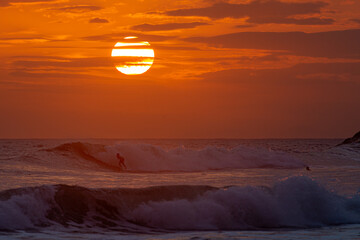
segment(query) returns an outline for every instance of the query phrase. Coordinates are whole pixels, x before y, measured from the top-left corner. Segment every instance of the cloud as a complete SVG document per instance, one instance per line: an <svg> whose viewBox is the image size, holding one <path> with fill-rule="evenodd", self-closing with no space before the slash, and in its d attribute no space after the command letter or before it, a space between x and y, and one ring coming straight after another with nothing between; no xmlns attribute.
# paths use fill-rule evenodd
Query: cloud
<svg viewBox="0 0 360 240"><path fill-rule="evenodd" d="M114 33L99 35L89 36L83 37L84 40L93 41L97 41L114 42L118 41L122 39L127 36L136 36L147 41L159 42L169 40L167 39L172 39L175 37L171 36L166 36L154 35L142 34L131 32L123 32L119 33Z"/></svg>
<svg viewBox="0 0 360 240"><path fill-rule="evenodd" d="M38 80L41 79L48 79L52 78L61 79L76 79L88 77L92 77L93 78L94 76L83 74L61 73L43 72L41 73L31 72L24 70L17 70L15 71L10 73L9 75L16 78L16 79L20 79L27 80L23 78L34 78Z"/></svg>
<svg viewBox="0 0 360 240"><path fill-rule="evenodd" d="M176 23L156 24L146 24L136 25L131 27L132 30L145 31L165 31L178 29L193 28L204 25L209 25L208 23L200 22L192 22L190 23Z"/></svg>
<svg viewBox="0 0 360 240"><path fill-rule="evenodd" d="M327 3L319 1L315 2L284 2L276 0L255 0L251 2L243 4L233 4L224 2L216 3L211 6L202 8L181 9L165 12L164 14L171 16L199 16L208 17L214 19L219 19L228 17L233 18L243 18L248 17L248 22L253 23L280 23L304 25L314 24L315 25L333 24L333 19L310 18L304 19L299 19L293 18L293 16L320 13L322 8L328 5Z"/></svg>
<svg viewBox="0 0 360 240"><path fill-rule="evenodd" d="M247 21L247 22L251 23L264 24L268 23L285 24L307 25L329 25L334 24L335 20L331 18L314 18L316 17L308 18L304 18L300 19L296 18L284 18L280 17L268 18L264 18L258 17L260 18L252 18Z"/></svg>
<svg viewBox="0 0 360 240"><path fill-rule="evenodd" d="M234 27L239 28L250 28L256 26L255 24L243 24L241 25L237 25Z"/></svg>
<svg viewBox="0 0 360 240"><path fill-rule="evenodd" d="M8 41L15 40L25 40L23 41L30 40L48 40L44 37L40 36L36 36L32 37L10 37L0 38L0 40Z"/></svg>
<svg viewBox="0 0 360 240"><path fill-rule="evenodd" d="M103 7L88 5L76 5L78 6L73 6L58 8L54 8L51 10L63 11L77 13L79 13L93 11L101 10L102 8Z"/></svg>
<svg viewBox="0 0 360 240"><path fill-rule="evenodd" d="M98 67L102 67L113 66L113 63L110 57L104 57L82 58L60 58L44 59L36 57L29 60L28 59L24 60L17 60L12 63L17 68L46 68L50 67L59 68L77 68ZM16 58L21 58L20 56Z"/></svg>
<svg viewBox="0 0 360 240"><path fill-rule="evenodd" d="M108 23L110 22L106 19L98 18L94 18L90 20L89 23Z"/></svg>
<svg viewBox="0 0 360 240"><path fill-rule="evenodd" d="M34 3L51 2L56 0L1 0L0 3L0 7L5 7L9 6L13 3Z"/></svg>
<svg viewBox="0 0 360 240"><path fill-rule="evenodd" d="M10 37L0 38L0 43L11 43L15 44L34 43L42 43L52 41L52 40L46 37L42 36L30 36L26 37Z"/></svg>
<svg viewBox="0 0 360 240"><path fill-rule="evenodd" d="M350 19L350 21L357 23L359 23L360 25L360 19Z"/></svg>
<svg viewBox="0 0 360 240"><path fill-rule="evenodd" d="M310 33L298 32L241 32L211 37L196 37L185 39L190 42L199 42L206 43L212 46L223 48L254 49L272 50L276 51L280 50L285 51L290 54L301 56L323 57L334 58L360 58L360 45L358 44L360 41L360 29L352 29L348 30Z"/></svg>
<svg viewBox="0 0 360 240"><path fill-rule="evenodd" d="M283 84L293 84L297 81L311 81L344 82L344 81L351 82L356 82L360 85L360 62L345 63L341 62L336 62L334 63L302 63L288 68L276 69L235 69L206 73L201 75L202 78L209 81L219 81L233 83L247 82L251 83L260 82L277 82Z"/></svg>
<svg viewBox="0 0 360 240"><path fill-rule="evenodd" d="M17 37L16 35L15 37L13 33L8 35L8 37L0 37L0 42L3 43L12 43L16 44L31 43L36 43L55 42L61 42L68 41L68 35L47 35L20 33Z"/></svg>

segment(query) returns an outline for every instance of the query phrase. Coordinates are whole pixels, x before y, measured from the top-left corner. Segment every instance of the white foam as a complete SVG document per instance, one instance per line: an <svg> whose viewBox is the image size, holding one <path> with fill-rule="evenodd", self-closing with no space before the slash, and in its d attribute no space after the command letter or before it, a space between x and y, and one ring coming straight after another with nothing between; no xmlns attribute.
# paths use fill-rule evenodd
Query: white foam
<svg viewBox="0 0 360 240"><path fill-rule="evenodd" d="M234 230L280 228L299 228L318 227L345 224L360 224L360 198L359 194L349 197L344 197L326 189L310 178L302 176L297 176L278 182L271 188L251 186L244 187L214 188L203 186L173 186L153 187L141 189L130 189L96 190L66 185L34 187L0 192L0 229L7 230L53 227L91 228L95 227L114 228L118 227L119 231L142 231L148 229L161 230Z"/></svg>
<svg viewBox="0 0 360 240"><path fill-rule="evenodd" d="M158 146L147 144L122 143L117 145L105 146L106 152L90 152L96 158L112 166L118 166L118 159L116 159L116 154L119 153L125 158L125 162L129 170L136 171L202 171L216 169L260 168L264 167L287 168L301 168L305 166L303 162L287 153L271 151L264 149L240 146L230 149L211 146L201 149L193 149L181 147L168 150Z"/></svg>
<svg viewBox="0 0 360 240"><path fill-rule="evenodd" d="M50 206L49 202L53 199L54 190L51 186L47 187L44 186L43 188L28 188L26 192L11 195L7 200L0 200L0 229L12 230L15 229L26 229L33 228L37 225L41 225L46 222L49 222L46 218L46 213Z"/></svg>
<svg viewBox="0 0 360 240"><path fill-rule="evenodd" d="M151 202L143 204L131 212L131 219L144 225L164 229L191 230L222 230L226 229L231 230L262 228L295 227L317 227L349 223L360 223L360 196L356 196L350 199L345 198L328 191L309 178L305 177L294 177L278 183L271 189L255 187L234 187L208 192L193 201L182 199L170 201L156 202Z"/></svg>

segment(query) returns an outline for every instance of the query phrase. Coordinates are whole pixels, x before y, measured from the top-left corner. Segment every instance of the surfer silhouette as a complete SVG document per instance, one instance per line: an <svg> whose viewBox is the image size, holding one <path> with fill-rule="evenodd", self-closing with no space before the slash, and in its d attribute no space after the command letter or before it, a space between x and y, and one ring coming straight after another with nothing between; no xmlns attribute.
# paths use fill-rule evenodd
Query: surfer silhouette
<svg viewBox="0 0 360 240"><path fill-rule="evenodd" d="M121 169L123 169L123 166L126 171L127 168L125 164L125 160L118 152L116 156L119 160L119 163L118 163Z"/></svg>

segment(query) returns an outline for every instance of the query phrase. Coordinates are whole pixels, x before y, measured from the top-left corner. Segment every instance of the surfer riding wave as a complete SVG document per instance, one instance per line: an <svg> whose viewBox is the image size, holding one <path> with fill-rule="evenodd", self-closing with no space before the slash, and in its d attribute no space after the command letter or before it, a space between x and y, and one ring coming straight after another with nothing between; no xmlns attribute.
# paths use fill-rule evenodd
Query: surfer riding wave
<svg viewBox="0 0 360 240"><path fill-rule="evenodd" d="M123 170L124 168L126 171L127 168L125 164L125 161L124 157L122 157L118 152L116 156L117 158L118 160L119 158L119 163L118 163L120 168Z"/></svg>

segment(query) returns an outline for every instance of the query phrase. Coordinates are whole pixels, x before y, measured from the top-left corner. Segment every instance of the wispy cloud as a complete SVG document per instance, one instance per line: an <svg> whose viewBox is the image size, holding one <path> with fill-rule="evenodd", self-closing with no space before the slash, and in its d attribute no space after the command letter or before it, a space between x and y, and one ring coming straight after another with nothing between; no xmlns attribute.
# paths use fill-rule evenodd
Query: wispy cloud
<svg viewBox="0 0 360 240"><path fill-rule="evenodd" d="M192 22L188 23L175 23L155 24L146 24L136 25L131 27L132 30L147 31L164 31L180 29L193 28L197 27L198 26L209 25L208 23L202 22Z"/></svg>
<svg viewBox="0 0 360 240"><path fill-rule="evenodd" d="M157 42L165 41L169 39L173 39L175 37L170 36L152 35L146 34L142 34L131 32L122 32L118 33L113 33L100 35L96 35L83 37L84 40L93 41L97 41L114 42L118 41L123 38L127 36L131 36L135 35L148 41L152 41Z"/></svg>
<svg viewBox="0 0 360 240"><path fill-rule="evenodd" d="M51 2L56 0L1 0L0 3L0 7L5 7L9 6L13 3L34 3Z"/></svg>
<svg viewBox="0 0 360 240"><path fill-rule="evenodd" d="M233 69L206 73L201 75L202 78L208 81L219 81L225 83L233 83L250 82L254 83L263 82L268 82L286 84L294 84L295 81L314 81L337 82L356 82L360 85L360 62L345 63L341 62L336 62L332 63L302 63L291 67L278 69Z"/></svg>
<svg viewBox="0 0 360 240"><path fill-rule="evenodd" d="M45 37L41 36L34 36L30 37L10 37L0 38L0 43L12 43L16 44L27 43L42 43L51 41L51 40Z"/></svg>
<svg viewBox="0 0 360 240"><path fill-rule="evenodd" d="M114 66L110 57L103 57L81 58L59 58L61 57L44 59L44 58L35 57L27 59L29 57L24 57L23 56L24 60L15 60L12 65L16 68L46 68L50 67L57 68L78 68L97 67L101 67ZM16 58L22 58L21 56Z"/></svg>
<svg viewBox="0 0 360 240"><path fill-rule="evenodd" d="M197 8L181 9L165 12L164 14L171 16L199 16L208 17L212 19L218 19L230 17L231 18L248 18L247 22L254 23L280 23L304 25L311 25L309 24L317 25L332 24L335 20L328 18L323 19L315 17L310 18L306 17L302 19L295 18L295 16L302 15L306 15L320 13L322 8L328 5L326 2L316 1L318 2L284 2L276 0L257 0L243 4L233 4L224 2L216 3L211 6L202 8Z"/></svg>
<svg viewBox="0 0 360 240"><path fill-rule="evenodd" d="M360 24L360 19L350 19L350 21L355 22Z"/></svg>
<svg viewBox="0 0 360 240"><path fill-rule="evenodd" d="M78 5L74 6L70 6L57 8L53 8L52 10L63 11L75 13L79 13L86 12L95 11L103 9L103 8L99 6L85 5Z"/></svg>
<svg viewBox="0 0 360 240"><path fill-rule="evenodd" d="M92 18L94 19L90 19L89 22L90 23L108 23L110 22L106 19L98 18Z"/></svg>
<svg viewBox="0 0 360 240"><path fill-rule="evenodd" d="M360 59L360 53L360 29L352 29L350 30L311 33L297 32L242 32L216 36L212 37L197 37L185 39L190 42L200 42L221 48L257 49L272 50L279 50L286 51L290 54L301 56L323 57L334 58L347 58Z"/></svg>
<svg viewBox="0 0 360 240"><path fill-rule="evenodd" d="M260 18L250 18L248 21L249 23L264 24L268 23L285 24L308 25L328 25L332 24L336 21L335 20L331 18L318 18L314 17L308 18L289 18L291 17L285 18L280 17L268 18L264 18L258 17Z"/></svg>
<svg viewBox="0 0 360 240"><path fill-rule="evenodd" d="M15 32L13 33L7 35L9 36L5 37L1 37L0 39L0 43L13 43L17 44L30 43L37 43L56 42L60 42L68 41L68 39L69 35L45 35L33 34L19 33Z"/></svg>
<svg viewBox="0 0 360 240"><path fill-rule="evenodd" d="M256 26L255 24L240 24L242 25L237 25L234 27L239 28L248 28Z"/></svg>

